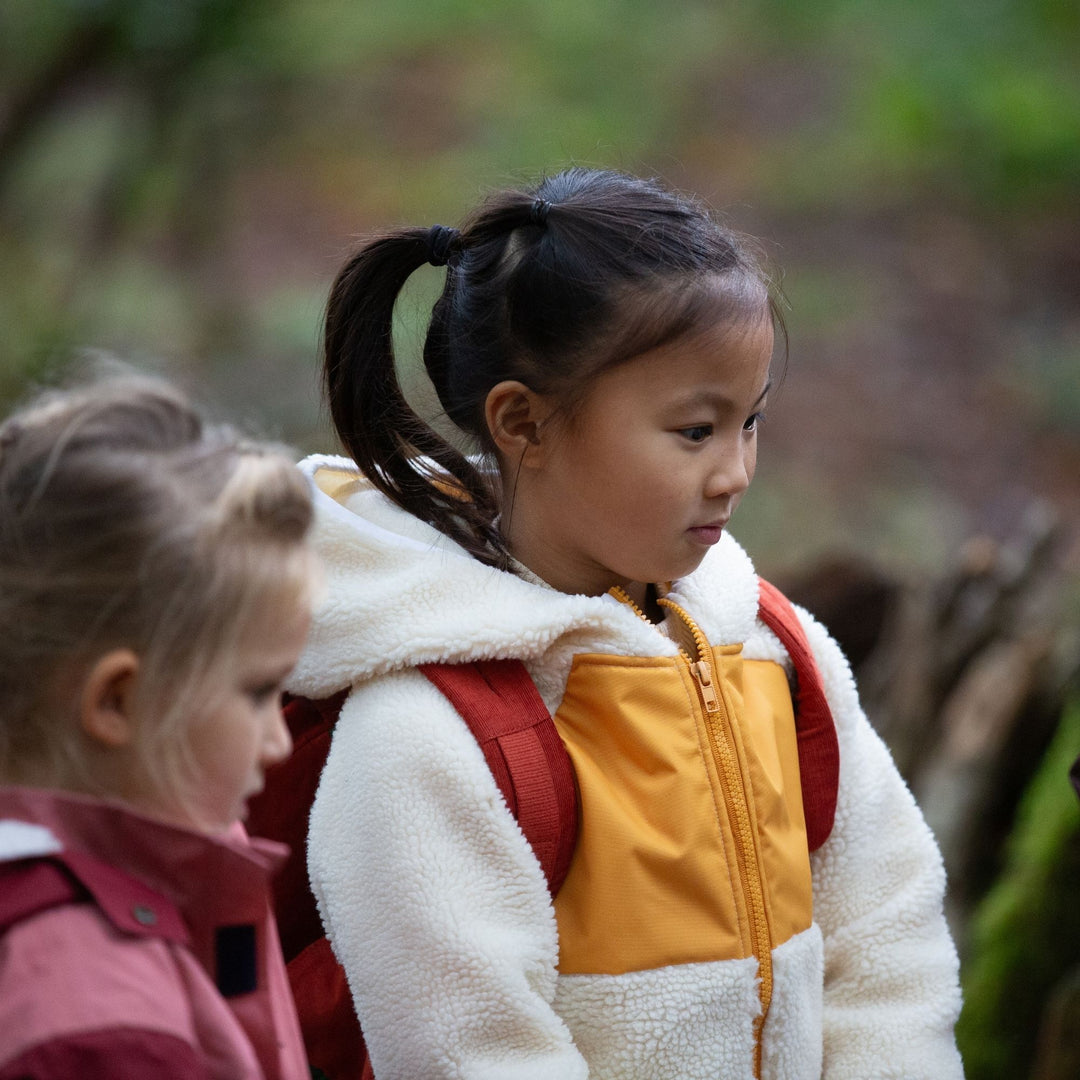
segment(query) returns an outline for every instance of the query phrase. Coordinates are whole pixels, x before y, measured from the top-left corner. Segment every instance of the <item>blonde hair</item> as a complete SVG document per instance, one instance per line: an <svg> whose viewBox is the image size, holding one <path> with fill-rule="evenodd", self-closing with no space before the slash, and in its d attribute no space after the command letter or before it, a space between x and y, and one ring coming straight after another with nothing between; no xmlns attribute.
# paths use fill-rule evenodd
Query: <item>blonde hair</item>
<svg viewBox="0 0 1080 1080"><path fill-rule="evenodd" d="M308 483L283 453L241 438L230 426L209 423L179 390L160 380L131 374L113 375L72 388L48 392L0 424L0 761L7 781L27 778L91 792L98 790L78 727L69 721L83 679L95 661L109 649L129 647L141 658L135 709L139 722L139 755L154 783L183 802L192 774L186 739L188 716L208 704L207 687L219 686L239 640L259 613L309 602L313 556L306 540L313 515Z"/></svg>

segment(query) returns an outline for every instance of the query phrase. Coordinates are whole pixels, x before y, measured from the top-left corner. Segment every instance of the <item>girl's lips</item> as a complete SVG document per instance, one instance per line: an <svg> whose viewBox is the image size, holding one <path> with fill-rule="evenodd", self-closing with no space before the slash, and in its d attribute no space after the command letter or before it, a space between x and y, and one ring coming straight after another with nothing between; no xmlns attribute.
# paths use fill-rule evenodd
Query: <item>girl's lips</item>
<svg viewBox="0 0 1080 1080"><path fill-rule="evenodd" d="M716 544L720 540L723 533L724 523L717 523L719 524L696 526L687 530L694 539L700 543L711 546Z"/></svg>

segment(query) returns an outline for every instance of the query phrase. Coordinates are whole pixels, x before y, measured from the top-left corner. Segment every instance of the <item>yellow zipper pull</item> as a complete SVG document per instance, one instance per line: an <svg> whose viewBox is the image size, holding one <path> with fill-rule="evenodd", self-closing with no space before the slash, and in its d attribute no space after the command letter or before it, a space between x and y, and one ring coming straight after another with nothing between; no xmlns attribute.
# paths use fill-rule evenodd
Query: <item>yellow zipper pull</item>
<svg viewBox="0 0 1080 1080"><path fill-rule="evenodd" d="M719 710L719 704L717 695L712 683L711 665L706 660L699 660L691 663L690 668L698 683L704 704L707 712L715 712Z"/></svg>

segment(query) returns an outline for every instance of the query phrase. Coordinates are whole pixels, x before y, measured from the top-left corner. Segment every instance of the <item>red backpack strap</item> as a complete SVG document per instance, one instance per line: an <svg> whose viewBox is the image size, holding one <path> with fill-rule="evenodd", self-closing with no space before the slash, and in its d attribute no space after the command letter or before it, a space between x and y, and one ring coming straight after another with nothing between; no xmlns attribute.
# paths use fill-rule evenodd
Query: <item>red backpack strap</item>
<svg viewBox="0 0 1080 1080"><path fill-rule="evenodd" d="M825 695L822 677L801 623L790 601L775 586L759 578L759 617L778 638L790 657L794 668L797 686L794 697L798 753L809 851L817 850L829 836L834 822L839 778L839 750L834 721Z"/></svg>
<svg viewBox="0 0 1080 1080"><path fill-rule="evenodd" d="M490 660L454 665L426 664L419 669L446 696L467 723L481 747L491 771L507 803L543 867L552 896L556 895L566 876L577 840L578 822L577 793L572 763L550 714L524 665L519 660Z"/></svg>

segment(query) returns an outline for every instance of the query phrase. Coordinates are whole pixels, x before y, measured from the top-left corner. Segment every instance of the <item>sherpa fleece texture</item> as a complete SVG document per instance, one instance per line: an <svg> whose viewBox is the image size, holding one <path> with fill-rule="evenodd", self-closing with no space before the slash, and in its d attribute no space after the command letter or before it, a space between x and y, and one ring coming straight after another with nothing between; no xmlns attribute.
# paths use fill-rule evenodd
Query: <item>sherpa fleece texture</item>
<svg viewBox="0 0 1080 1080"><path fill-rule="evenodd" d="M378 1080L446 1077L475 1080L641 1080L752 1077L753 1021L760 1008L753 959L689 964L619 975L558 975L558 931L544 876L463 720L415 668L418 663L513 657L523 660L550 710L558 708L574 654L674 655L676 645L611 596L564 595L538 582L483 566L430 527L399 510L358 478L339 503L317 492L317 541L327 568L327 591L289 690L316 698L350 687L311 815L308 869L327 933L347 972ZM839 737L841 765L838 809L832 836L812 857L814 925L774 950L774 995L762 1043L764 1080L866 1080L870 1077L949 1080L963 1076L952 1033L960 1005L957 957L942 914L944 874L936 844L885 748L864 718L846 661L822 627L800 611L824 678ZM778 640L757 621L757 579L745 553L726 535L692 575L676 583L671 597L691 613L714 645L743 642L746 658L786 660ZM345 459L314 457L301 465L310 476L320 468L356 471Z"/></svg>

